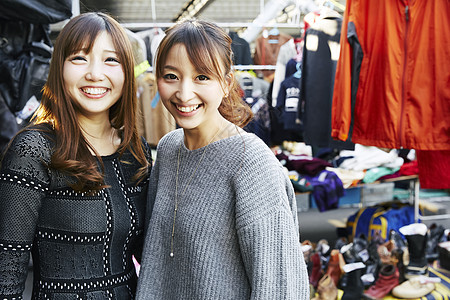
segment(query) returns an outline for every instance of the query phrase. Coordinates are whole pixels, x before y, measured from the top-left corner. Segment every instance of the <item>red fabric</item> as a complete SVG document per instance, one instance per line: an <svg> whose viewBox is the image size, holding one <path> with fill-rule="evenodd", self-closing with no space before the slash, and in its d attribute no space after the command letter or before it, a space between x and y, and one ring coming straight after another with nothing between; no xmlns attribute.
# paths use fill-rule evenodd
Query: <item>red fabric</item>
<svg viewBox="0 0 450 300"><path fill-rule="evenodd" d="M421 188L430 189L450 189L450 151L423 151L417 150L416 153L419 169L419 180Z"/></svg>
<svg viewBox="0 0 450 300"><path fill-rule="evenodd" d="M418 164L417 160L413 160L415 161L410 161L412 162L405 163L401 166L399 171L398 171L401 176L417 175L419 172Z"/></svg>
<svg viewBox="0 0 450 300"><path fill-rule="evenodd" d="M340 45L340 56L337 66L332 104L332 137L343 141L348 138L351 121L353 121L352 141L356 143L383 148L426 150L450 150L450 0L381 0L377 1L359 0L347 0L341 32ZM357 38L363 53L359 74L357 90L351 86L353 68L359 64L353 62L353 49L348 38L349 34L356 31L356 36L350 35L350 42ZM352 92L356 92L354 115L351 111ZM355 30L348 32L354 26Z"/></svg>

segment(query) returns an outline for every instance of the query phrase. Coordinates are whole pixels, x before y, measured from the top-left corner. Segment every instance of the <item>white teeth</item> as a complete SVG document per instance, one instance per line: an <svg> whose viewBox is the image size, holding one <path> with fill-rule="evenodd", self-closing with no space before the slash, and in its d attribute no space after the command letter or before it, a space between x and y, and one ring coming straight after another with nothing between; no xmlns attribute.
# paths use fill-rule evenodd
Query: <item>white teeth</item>
<svg viewBox="0 0 450 300"><path fill-rule="evenodd" d="M200 105L188 106L180 106L178 105L176 106L179 111L186 112L191 112L197 109Z"/></svg>
<svg viewBox="0 0 450 300"><path fill-rule="evenodd" d="M106 93L107 89L105 88L82 88L83 92L88 93L86 94L98 95Z"/></svg>

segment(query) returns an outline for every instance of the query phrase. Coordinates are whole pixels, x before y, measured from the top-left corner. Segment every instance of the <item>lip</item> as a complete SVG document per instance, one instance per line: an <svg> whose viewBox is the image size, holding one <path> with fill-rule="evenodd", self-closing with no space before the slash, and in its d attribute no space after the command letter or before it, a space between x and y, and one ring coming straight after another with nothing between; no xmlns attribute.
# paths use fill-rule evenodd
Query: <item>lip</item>
<svg viewBox="0 0 450 300"><path fill-rule="evenodd" d="M81 93L90 98L97 99L104 97L110 90L109 88L96 86L84 86L79 89Z"/></svg>

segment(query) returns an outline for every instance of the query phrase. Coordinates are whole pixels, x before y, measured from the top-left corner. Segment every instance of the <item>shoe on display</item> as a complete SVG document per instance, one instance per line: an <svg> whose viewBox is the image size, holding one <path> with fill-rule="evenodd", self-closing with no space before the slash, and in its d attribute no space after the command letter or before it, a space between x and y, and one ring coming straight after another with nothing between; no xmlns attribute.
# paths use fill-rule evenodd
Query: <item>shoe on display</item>
<svg viewBox="0 0 450 300"><path fill-rule="evenodd" d="M423 275L428 276L428 263L426 257L427 233L428 230L426 225L422 223L415 223L401 227L399 230L405 237L408 245L409 258L409 262L405 268L405 278L409 279L415 276Z"/></svg>
<svg viewBox="0 0 450 300"><path fill-rule="evenodd" d="M325 274L320 280L318 284L317 291L317 296L312 300L336 300L338 295L338 291L337 288L334 283L333 279L327 274Z"/></svg>
<svg viewBox="0 0 450 300"><path fill-rule="evenodd" d="M342 246L340 249L345 261L347 264L359 262L364 262L368 260L369 258L369 253L367 249L368 245L366 240L361 238L354 238L352 243L347 244Z"/></svg>
<svg viewBox="0 0 450 300"><path fill-rule="evenodd" d="M377 279L379 272L380 269L382 265L377 251L378 247L380 244L375 240L371 240L367 248L366 254L367 256L365 260L363 260L364 264L366 265L366 269L365 272L362 277L362 280L365 286L367 286L372 285L375 280ZM365 251L360 251L363 252Z"/></svg>
<svg viewBox="0 0 450 300"><path fill-rule="evenodd" d="M362 262L356 262L358 263L346 264L344 268L346 280L346 285L343 289L343 294L341 300L350 300L361 299L364 291L364 285L361 278L362 272L365 266Z"/></svg>
<svg viewBox="0 0 450 300"><path fill-rule="evenodd" d="M393 241L395 243L395 247L401 249L403 249L407 247L406 242L403 238L400 233L395 230L391 230L389 234L389 239Z"/></svg>
<svg viewBox="0 0 450 300"><path fill-rule="evenodd" d="M397 267L399 274L399 283L403 283L406 280L405 275L405 267L403 259L404 255L404 251L401 249L397 248L391 251L391 261L393 265Z"/></svg>
<svg viewBox="0 0 450 300"><path fill-rule="evenodd" d="M439 262L440 266L445 269L450 271L450 241L446 241L438 244Z"/></svg>
<svg viewBox="0 0 450 300"><path fill-rule="evenodd" d="M377 247L377 252L382 264L392 264L391 257L391 252L394 250L395 246L394 242L392 240L388 240L388 241Z"/></svg>
<svg viewBox="0 0 450 300"><path fill-rule="evenodd" d="M342 254L341 254L339 250L335 249L334 248L331 252L329 261L328 262L326 273L327 274L333 279L335 286L338 286L339 282L340 279L343 273L344 273L342 268L345 264L345 261Z"/></svg>
<svg viewBox="0 0 450 300"><path fill-rule="evenodd" d="M317 288L319 280L321 279L322 275L323 275L321 262L320 255L317 251L315 253L311 255L311 260L312 265L310 278L309 279L314 288Z"/></svg>
<svg viewBox="0 0 450 300"><path fill-rule="evenodd" d="M393 265L388 264L382 266L378 277L374 284L366 291L365 290L364 296L369 299L380 299L390 293L393 288L399 284L399 274L397 268Z"/></svg>
<svg viewBox="0 0 450 300"><path fill-rule="evenodd" d="M424 276L417 276L412 278L393 288L392 295L398 298L405 299L409 299L420 298L432 292L435 288L435 282L440 281L440 278L432 278Z"/></svg>
<svg viewBox="0 0 450 300"><path fill-rule="evenodd" d="M445 229L442 225L436 225L434 222L429 228L429 237L426 246L426 257L427 261L431 263L432 262L437 259L438 259L438 251L437 246L440 241L444 235Z"/></svg>

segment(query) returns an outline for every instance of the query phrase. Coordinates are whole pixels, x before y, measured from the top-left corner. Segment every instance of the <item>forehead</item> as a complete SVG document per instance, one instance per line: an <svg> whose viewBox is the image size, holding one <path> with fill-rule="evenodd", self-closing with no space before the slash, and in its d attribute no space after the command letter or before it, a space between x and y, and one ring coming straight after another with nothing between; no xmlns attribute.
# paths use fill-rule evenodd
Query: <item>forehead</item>
<svg viewBox="0 0 450 300"><path fill-rule="evenodd" d="M95 35L88 35L83 38L76 40L70 45L66 56L72 53L83 51L84 52L89 53L95 48L97 49L102 48L107 49L112 51L116 51L113 40L111 34L105 30L101 30Z"/></svg>
<svg viewBox="0 0 450 300"><path fill-rule="evenodd" d="M187 58L188 56L188 52L187 54L186 46L183 44L179 43L174 45L168 51L167 59L183 58Z"/></svg>
<svg viewBox="0 0 450 300"><path fill-rule="evenodd" d="M108 32L104 31L101 31L97 36L94 42L94 47L100 47L106 49L104 50L108 50L115 51L115 49L113 41L111 36Z"/></svg>
<svg viewBox="0 0 450 300"><path fill-rule="evenodd" d="M185 45L183 44L176 44L170 48L165 59L163 67L171 66L178 67L182 68L191 67L195 69L199 69L199 66L196 66L195 61L190 57Z"/></svg>

